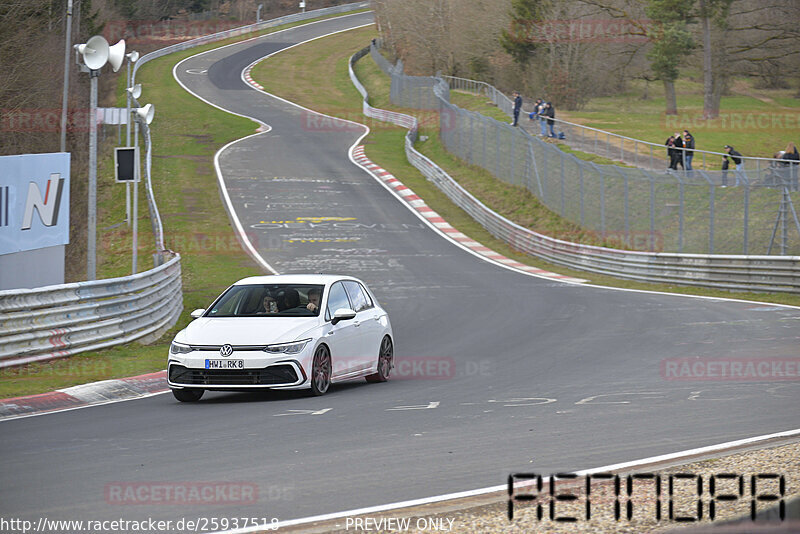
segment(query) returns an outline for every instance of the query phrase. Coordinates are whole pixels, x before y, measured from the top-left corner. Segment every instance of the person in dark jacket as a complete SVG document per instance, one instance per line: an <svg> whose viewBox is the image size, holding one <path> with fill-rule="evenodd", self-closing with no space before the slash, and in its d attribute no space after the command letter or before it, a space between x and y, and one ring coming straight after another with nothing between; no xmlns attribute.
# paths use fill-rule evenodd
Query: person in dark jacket
<svg viewBox="0 0 800 534"><path fill-rule="evenodd" d="M723 171L722 178L723 186L727 186L727 170L729 166L728 161L729 155L731 161L735 166L736 186L740 185L740 174L743 170L744 165L743 161L742 154L737 151L730 145L725 145L724 149L728 156L723 156Z"/></svg>
<svg viewBox="0 0 800 534"><path fill-rule="evenodd" d="M546 101L544 110L543 115L547 117L547 124L549 127L550 133L550 137L556 137L554 130L554 122L555 112L552 103Z"/></svg>
<svg viewBox="0 0 800 534"><path fill-rule="evenodd" d="M692 161L694 153L695 143L695 139L688 130L684 130L683 132L684 148L685 146L684 155L684 163L686 171L692 171Z"/></svg>
<svg viewBox="0 0 800 534"><path fill-rule="evenodd" d="M683 162L684 154L684 144L680 134L676 132L673 137L674 139L674 145L675 149L673 151L674 159L674 163L671 167L676 170L679 164L683 170L685 168Z"/></svg>
<svg viewBox="0 0 800 534"><path fill-rule="evenodd" d="M510 124L513 126L518 126L518 120L519 116L522 106L523 101L521 96L518 91L514 91L513 94L514 98L513 103L513 120Z"/></svg>
<svg viewBox="0 0 800 534"><path fill-rule="evenodd" d="M672 135L667 138L665 142L665 146L667 147L667 156L669 161L668 170L676 170L674 166L675 164L675 139Z"/></svg>
<svg viewBox="0 0 800 534"><path fill-rule="evenodd" d="M795 143L789 142L780 159L787 161L789 186L792 190L797 191L799 187L798 172L798 166L800 166L800 154L794 144Z"/></svg>

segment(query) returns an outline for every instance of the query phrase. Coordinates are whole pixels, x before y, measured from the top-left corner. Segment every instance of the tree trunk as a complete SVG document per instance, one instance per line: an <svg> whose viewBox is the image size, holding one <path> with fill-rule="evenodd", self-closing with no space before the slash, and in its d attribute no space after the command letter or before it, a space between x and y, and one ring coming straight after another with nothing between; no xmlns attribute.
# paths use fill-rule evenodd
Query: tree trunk
<svg viewBox="0 0 800 534"><path fill-rule="evenodd" d="M677 110L676 95L675 90L674 81L668 80L663 80L664 88L665 92L666 108L666 115L678 115Z"/></svg>
<svg viewBox="0 0 800 534"><path fill-rule="evenodd" d="M702 23L703 41L703 61L704 83L704 106L703 115L704 119L716 118L719 114L718 107L714 111L713 82L712 49L711 40L711 21L706 10L707 8L705 0L700 0L700 10Z"/></svg>

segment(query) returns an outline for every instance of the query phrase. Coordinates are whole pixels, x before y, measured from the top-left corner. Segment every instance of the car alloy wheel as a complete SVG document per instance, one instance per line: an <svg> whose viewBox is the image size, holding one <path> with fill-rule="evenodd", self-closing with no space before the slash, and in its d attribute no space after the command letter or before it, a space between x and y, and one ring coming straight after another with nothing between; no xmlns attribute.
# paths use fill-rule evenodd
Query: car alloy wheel
<svg viewBox="0 0 800 534"><path fill-rule="evenodd" d="M379 350L377 372L366 377L367 382L383 382L387 381L393 367L393 345L390 337L387 334L383 339Z"/></svg>
<svg viewBox="0 0 800 534"><path fill-rule="evenodd" d="M189 388L184 388L180 389L172 389L173 396L180 402L195 402L199 400L203 395L204 391L203 389Z"/></svg>
<svg viewBox="0 0 800 534"><path fill-rule="evenodd" d="M320 396L326 393L329 388L331 381L331 373L332 367L330 354L326 346L322 345L315 352L312 368L311 379L311 388L313 395Z"/></svg>

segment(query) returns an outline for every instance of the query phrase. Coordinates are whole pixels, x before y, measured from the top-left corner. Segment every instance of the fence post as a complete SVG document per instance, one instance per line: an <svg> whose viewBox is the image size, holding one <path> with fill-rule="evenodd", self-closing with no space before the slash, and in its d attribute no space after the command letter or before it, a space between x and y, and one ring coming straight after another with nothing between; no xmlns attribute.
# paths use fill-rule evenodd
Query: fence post
<svg viewBox="0 0 800 534"><path fill-rule="evenodd" d="M714 210L715 192L715 188L713 182L709 186L709 249L708 253L713 255L714 249L714 221L715 215Z"/></svg>
<svg viewBox="0 0 800 534"><path fill-rule="evenodd" d="M624 221L625 241L628 242L629 238L630 225L629 224L629 182L628 173L622 173L624 177Z"/></svg>
<svg viewBox="0 0 800 534"><path fill-rule="evenodd" d="M482 149L483 153L482 157L483 161L483 168L487 170L489 167L487 161L487 134L489 119L487 116L482 119L482 128L483 136Z"/></svg>
<svg viewBox="0 0 800 534"><path fill-rule="evenodd" d="M469 163L474 165L474 159L473 154L474 150L473 131L473 113L470 113L470 120L469 143Z"/></svg>
<svg viewBox="0 0 800 534"><path fill-rule="evenodd" d="M650 183L650 250L651 252L655 251L655 179L648 173L647 173Z"/></svg>
<svg viewBox="0 0 800 534"><path fill-rule="evenodd" d="M744 185L744 195L743 232L743 254L746 255L748 254L748 234L749 212L749 197L750 187L749 183Z"/></svg>
<svg viewBox="0 0 800 534"><path fill-rule="evenodd" d="M683 181L679 181L679 228L678 253L682 253L683 249L684 225L684 185Z"/></svg>
<svg viewBox="0 0 800 534"><path fill-rule="evenodd" d="M495 176L500 177L500 134L500 127L494 126L496 132L495 147L496 151L495 152Z"/></svg>
<svg viewBox="0 0 800 534"><path fill-rule="evenodd" d="M605 226L605 174L601 172L600 174L601 178L600 202L601 216L601 234L604 238L606 233Z"/></svg>
<svg viewBox="0 0 800 534"><path fill-rule="evenodd" d="M565 153L561 152L560 157L560 167L561 205L561 217L565 217L565 184L564 161L564 154Z"/></svg>
<svg viewBox="0 0 800 534"><path fill-rule="evenodd" d="M516 132L513 130L511 130L511 152L508 158L511 169L510 170L509 183L513 184L517 183L514 180L514 143L516 140Z"/></svg>
<svg viewBox="0 0 800 534"><path fill-rule="evenodd" d="M580 225L584 227L584 184L583 171L582 173L583 166L579 164L578 166L579 174L579 186L580 208Z"/></svg>

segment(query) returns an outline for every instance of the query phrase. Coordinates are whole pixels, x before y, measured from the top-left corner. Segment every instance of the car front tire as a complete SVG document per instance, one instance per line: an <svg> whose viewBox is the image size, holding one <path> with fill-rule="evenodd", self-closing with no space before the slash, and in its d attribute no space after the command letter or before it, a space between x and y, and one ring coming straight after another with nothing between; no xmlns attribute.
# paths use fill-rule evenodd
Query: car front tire
<svg viewBox="0 0 800 534"><path fill-rule="evenodd" d="M314 396L320 396L325 394L328 390L331 384L332 366L330 353L328 349L325 345L321 345L317 349L315 353L312 366L311 381L311 391Z"/></svg>
<svg viewBox="0 0 800 534"><path fill-rule="evenodd" d="M377 368L377 372L366 377L367 382L374 383L387 381L393 367L393 346L391 338L387 335L382 340L379 351Z"/></svg>
<svg viewBox="0 0 800 534"><path fill-rule="evenodd" d="M180 389L172 389L173 396L180 402L195 402L200 400L203 395L204 391L203 389L189 388L184 388Z"/></svg>

